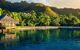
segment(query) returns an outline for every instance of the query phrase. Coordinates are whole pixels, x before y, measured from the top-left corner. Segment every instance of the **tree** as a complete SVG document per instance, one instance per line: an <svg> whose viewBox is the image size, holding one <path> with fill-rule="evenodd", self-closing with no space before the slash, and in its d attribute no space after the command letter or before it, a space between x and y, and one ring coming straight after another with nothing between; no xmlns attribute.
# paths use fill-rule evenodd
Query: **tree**
<svg viewBox="0 0 80 50"><path fill-rule="evenodd" d="M75 16L71 14L68 16L65 15L61 17L60 24L62 25L71 26L78 25L80 22L80 20Z"/></svg>
<svg viewBox="0 0 80 50"><path fill-rule="evenodd" d="M59 26L60 25L59 21L60 23L60 17L54 16L52 16L51 19L51 25L54 26Z"/></svg>
<svg viewBox="0 0 80 50"><path fill-rule="evenodd" d="M66 25L68 25L67 22L68 17L66 15L62 15L60 19L60 22L61 26Z"/></svg>
<svg viewBox="0 0 80 50"><path fill-rule="evenodd" d="M0 8L0 17L2 14L3 10Z"/></svg>
<svg viewBox="0 0 80 50"><path fill-rule="evenodd" d="M80 20L75 16L71 14L69 16L69 20L70 20L72 25L76 25L80 23Z"/></svg>
<svg viewBox="0 0 80 50"><path fill-rule="evenodd" d="M41 13L39 17L39 25L49 26L51 21L50 16L49 16L45 14Z"/></svg>
<svg viewBox="0 0 80 50"><path fill-rule="evenodd" d="M35 11L32 11L30 13L22 13L21 16L22 17L22 21L24 21L25 24L29 26L36 26L37 25L37 17L36 17L36 12ZM25 21L24 20L25 20Z"/></svg>
<svg viewBox="0 0 80 50"><path fill-rule="evenodd" d="M37 21L36 12L32 10L30 13L32 15L28 17L30 17L30 19L28 21L28 25L31 26L36 26L37 25Z"/></svg>

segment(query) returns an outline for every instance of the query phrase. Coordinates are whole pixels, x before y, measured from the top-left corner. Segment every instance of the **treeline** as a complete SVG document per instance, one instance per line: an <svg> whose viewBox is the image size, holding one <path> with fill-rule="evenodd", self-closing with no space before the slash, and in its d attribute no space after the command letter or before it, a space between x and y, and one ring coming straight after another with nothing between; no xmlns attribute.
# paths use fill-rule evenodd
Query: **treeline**
<svg viewBox="0 0 80 50"><path fill-rule="evenodd" d="M10 16L14 19L16 19L14 20L19 22L19 24L17 25L24 26L79 26L80 24L80 20L79 15L77 16L78 15L73 15L76 13L72 14L74 13L70 13L66 15L66 13L60 13L60 15L57 9L55 10L54 8L55 11L52 10L54 9L48 6L42 5L44 4L36 3L28 3L24 1L23 1L19 3L18 2L14 3L9 2L5 1L6 2L1 2L0 5L0 15L4 14L8 14L8 16ZM58 12L55 12L56 11Z"/></svg>
<svg viewBox="0 0 80 50"><path fill-rule="evenodd" d="M19 25L26 26L44 26L55 25L53 26L57 25L55 26L60 25L59 22L60 18L59 20L58 16L54 16L50 17L50 16L42 12L41 12L37 14L33 9L32 11L28 13L20 12L12 12L0 9L0 15L4 14L4 13L9 15L7 16L10 16L14 19L16 19L14 20L19 22Z"/></svg>
<svg viewBox="0 0 80 50"><path fill-rule="evenodd" d="M46 13L41 12L37 14L33 9L30 13L16 12L9 12L9 10L7 14L13 18L20 23L19 24L19 25L26 26L61 26L59 25L64 26L79 26L80 24L80 19L75 16L74 16L71 14L67 16L66 15L58 16L51 16L44 14ZM0 9L0 15L1 15L7 12L8 11Z"/></svg>

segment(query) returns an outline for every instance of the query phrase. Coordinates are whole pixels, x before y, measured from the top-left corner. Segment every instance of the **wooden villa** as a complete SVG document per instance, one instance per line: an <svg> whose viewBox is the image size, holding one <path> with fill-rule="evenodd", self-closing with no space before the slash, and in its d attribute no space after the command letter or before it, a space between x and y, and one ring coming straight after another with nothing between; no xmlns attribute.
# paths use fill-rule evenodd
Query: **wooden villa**
<svg viewBox="0 0 80 50"><path fill-rule="evenodd" d="M6 15L5 13L4 15L0 16L0 28L1 26L8 27L15 27L16 25L16 21L12 18L11 17Z"/></svg>

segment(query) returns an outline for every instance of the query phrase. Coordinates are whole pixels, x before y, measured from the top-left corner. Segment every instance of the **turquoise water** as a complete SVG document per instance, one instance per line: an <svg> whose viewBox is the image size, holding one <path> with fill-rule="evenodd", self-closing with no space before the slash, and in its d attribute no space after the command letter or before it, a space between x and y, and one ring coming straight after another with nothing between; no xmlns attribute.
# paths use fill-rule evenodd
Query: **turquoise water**
<svg viewBox="0 0 80 50"><path fill-rule="evenodd" d="M19 30L13 31L10 35L10 32L7 36L4 34L0 33L0 50L80 50L80 29L71 29L68 28L64 29L53 29L39 30ZM15 37L15 38L6 37L8 36L8 35L12 37L16 36ZM8 40L5 40L6 39Z"/></svg>

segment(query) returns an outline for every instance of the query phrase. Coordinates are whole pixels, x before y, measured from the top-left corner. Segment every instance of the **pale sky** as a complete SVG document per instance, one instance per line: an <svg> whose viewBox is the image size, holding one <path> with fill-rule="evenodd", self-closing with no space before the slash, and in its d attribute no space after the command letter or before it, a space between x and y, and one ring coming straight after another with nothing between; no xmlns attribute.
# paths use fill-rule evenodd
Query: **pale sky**
<svg viewBox="0 0 80 50"><path fill-rule="evenodd" d="M80 0L8 0L6 1L16 2L25 1L30 2L34 2L41 3L55 7L62 8L66 7L67 8L80 8Z"/></svg>

